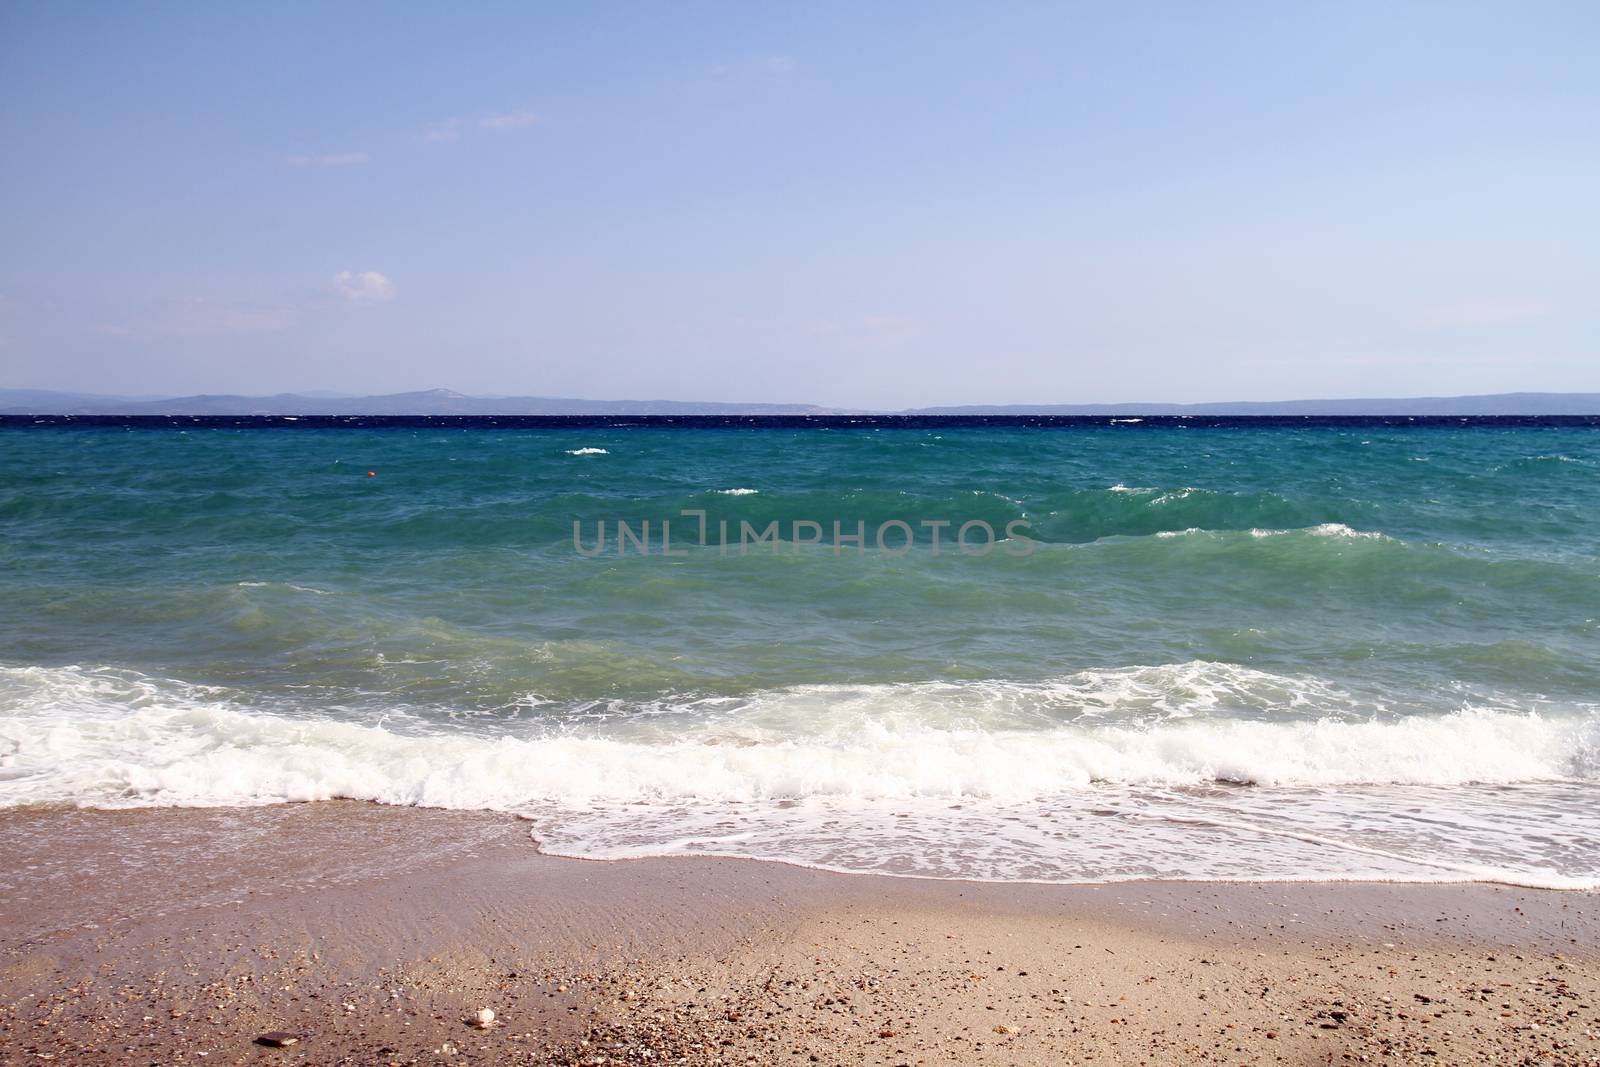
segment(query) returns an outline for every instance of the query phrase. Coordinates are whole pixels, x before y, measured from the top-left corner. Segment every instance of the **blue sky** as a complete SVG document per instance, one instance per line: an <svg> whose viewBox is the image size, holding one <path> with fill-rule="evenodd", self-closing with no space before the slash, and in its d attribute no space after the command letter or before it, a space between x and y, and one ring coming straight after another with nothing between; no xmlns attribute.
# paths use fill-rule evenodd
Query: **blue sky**
<svg viewBox="0 0 1600 1067"><path fill-rule="evenodd" d="M444 386L472 393L802 402L883 408L941 403L1163 401L1600 389L1600 6L1592 3L330 4L10 3L0 15L0 385L129 393L387 391Z"/></svg>

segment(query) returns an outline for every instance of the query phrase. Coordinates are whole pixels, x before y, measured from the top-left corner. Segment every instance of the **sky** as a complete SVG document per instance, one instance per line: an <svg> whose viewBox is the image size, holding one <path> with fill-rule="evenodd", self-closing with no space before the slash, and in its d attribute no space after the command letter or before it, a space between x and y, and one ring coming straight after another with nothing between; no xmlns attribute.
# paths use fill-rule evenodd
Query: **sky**
<svg viewBox="0 0 1600 1067"><path fill-rule="evenodd" d="M466 3L162 3L0 2L0 386L127 394L385 392L444 387L475 394L810 403L847 407L1438 395L1508 391L1600 391L1600 3L1412 3Z"/></svg>

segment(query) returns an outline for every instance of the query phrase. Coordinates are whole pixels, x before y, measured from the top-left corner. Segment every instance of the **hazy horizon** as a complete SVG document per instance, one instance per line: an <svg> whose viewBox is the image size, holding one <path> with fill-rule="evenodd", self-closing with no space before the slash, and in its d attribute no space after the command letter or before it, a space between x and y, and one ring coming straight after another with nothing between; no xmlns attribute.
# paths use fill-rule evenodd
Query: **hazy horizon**
<svg viewBox="0 0 1600 1067"><path fill-rule="evenodd" d="M179 399L191 396L232 396L251 397L296 396L312 399L355 399L425 393L449 394L475 399L525 398L576 399L609 402L632 400L703 401L705 397L680 397L631 395L568 397L551 394L494 392L468 393L446 386L435 385L414 389L389 390L361 393L336 390L293 388L247 393L209 391L182 393L107 393L91 390L9 385L0 381L0 394L23 392L56 393L62 395L95 395L124 400L150 400ZM1276 403L1323 400L1466 399L1485 396L1538 395L1563 396L1589 396L1597 393L1589 390L1535 390L1527 389L1481 394L1419 394L1396 396L1373 393L1347 396L1277 396L1268 398L1263 402ZM1163 403L1191 403L1187 401L1153 401L1146 397L1127 397L1110 401L1080 401L1086 404ZM1078 404L1077 400L1054 401L1036 397L1032 400L996 401L987 403L1034 404ZM761 403L806 404L817 403L806 397L787 397ZM1197 404L1245 402L1240 396L1193 401ZM925 406L949 406L942 402Z"/></svg>
<svg viewBox="0 0 1600 1067"><path fill-rule="evenodd" d="M469 12L370 5L71 7L23 2L0 8L0 186L7 238L0 259L0 385L125 395L392 393L443 387L474 395L792 403L885 410L965 404L1167 403L1600 391L1600 309L1595 306L1600 146L1587 135L1600 104L1600 68L1591 61L1600 8L1564 3L1314 7L1145 5L1135 9L811 5L787 9L704 4L668 8L477 6Z"/></svg>
<svg viewBox="0 0 1600 1067"><path fill-rule="evenodd" d="M521 396L472 396L445 388L395 394L363 395L316 391L260 395L212 394L166 397L123 397L0 387L0 418L25 415L157 417L168 416L238 417L243 416L381 417L404 416L670 416L703 415L912 417L946 415L1012 415L1200 417L1222 416L1487 417L1600 417L1600 393L1521 392L1449 397L1282 398L1264 401L1227 401L1179 404L1135 400L1097 404L1053 403L1047 400L995 405L946 404L894 409L835 406L799 400L768 402L715 401L656 397L588 398Z"/></svg>

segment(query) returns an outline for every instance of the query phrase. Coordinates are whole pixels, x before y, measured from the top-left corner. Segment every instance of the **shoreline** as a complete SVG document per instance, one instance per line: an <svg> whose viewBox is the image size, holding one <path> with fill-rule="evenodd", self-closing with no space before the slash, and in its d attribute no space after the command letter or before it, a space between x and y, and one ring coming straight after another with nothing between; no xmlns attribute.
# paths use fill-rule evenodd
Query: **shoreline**
<svg viewBox="0 0 1600 1067"><path fill-rule="evenodd" d="M887 878L917 882L950 883L965 885L1011 885L1072 888L1077 887L1155 885L1240 886L1295 885L1349 886L1376 885L1429 887L1478 885L1544 893L1600 894L1600 886L1580 885L1551 885L1500 877L1443 877L1436 879L1359 877L1346 878L1314 876L1299 878L1230 878L1173 876L1112 878L1097 880L1051 880L1031 878L1012 879L938 875L881 870L854 870L786 858L748 856L721 852L603 857L583 856L545 850L535 835L529 839L540 854L565 861L607 864L655 860L721 860L770 864L843 877ZM323 801L302 802L292 803L327 803Z"/></svg>
<svg viewBox="0 0 1600 1067"><path fill-rule="evenodd" d="M603 864L702 860L771 865L832 876L872 878L965 885L1022 886L1077 888L1148 885L1243 886L1405 886L1426 887L1481 886L1545 893L1600 894L1600 885L1557 885L1499 877L1442 876L1432 879L1397 877L1335 877L1312 875L1301 878L1263 877L1227 878L1177 875L1071 880L1027 878L990 878L874 870L850 869L785 857L755 856L713 851L615 856L588 856L548 850L536 834L536 817L492 809L448 808L339 797L329 799L276 801L246 805L101 807L53 803L27 804L0 809L0 826L13 817L61 815L94 812L108 815L138 812L247 812L308 806L342 809L352 806L435 813L445 817L510 819L528 829L528 845L542 856L565 862Z"/></svg>
<svg viewBox="0 0 1600 1067"><path fill-rule="evenodd" d="M787 1063L1340 1062L1514 1062L1597 1063L1600 1053L1600 893L1469 883L1135 881L1098 883L987 882L840 873L776 861L703 857L585 860L542 853L518 816L325 801L258 808L14 809L0 815L0 1064L71 1063ZM270 1030L301 1036L294 1047L272 1051L253 1043ZM496 1025L480 1031L462 1022L483 1006L496 1011Z"/></svg>

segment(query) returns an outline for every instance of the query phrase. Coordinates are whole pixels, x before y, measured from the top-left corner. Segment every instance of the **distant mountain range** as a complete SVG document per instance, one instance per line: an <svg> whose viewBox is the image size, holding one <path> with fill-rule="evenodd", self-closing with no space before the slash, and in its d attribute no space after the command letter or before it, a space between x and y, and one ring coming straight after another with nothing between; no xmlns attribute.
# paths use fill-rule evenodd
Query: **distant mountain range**
<svg viewBox="0 0 1600 1067"><path fill-rule="evenodd" d="M165 415L249 416L254 415L350 415L373 416L404 415L677 415L700 414L729 415L803 415L840 413L835 409L799 404L721 403L685 401L597 401L581 399L541 397L475 397L444 389L371 396L347 396L324 394L280 394L267 396L207 395L161 398L135 398L29 390L0 390L0 414Z"/></svg>
<svg viewBox="0 0 1600 1067"><path fill-rule="evenodd" d="M917 409L906 414L935 415L1098 415L1116 416L1169 415L1375 416L1600 415L1600 393L1533 393L1529 392L1450 397L1326 399L1254 402L1238 401L1189 404L1137 403L1070 405L1022 405L941 407Z"/></svg>
<svg viewBox="0 0 1600 1067"><path fill-rule="evenodd" d="M727 403L687 401L607 401L543 397L476 397L442 389L374 396L345 396L324 393L263 396L205 395L178 397L127 397L22 389L0 389L0 415L186 415L219 416L284 415L539 415L819 415L892 414L926 416L1057 415L1145 416L1154 415L1398 415L1457 416L1504 415L1600 415L1600 393L1515 393L1449 397L1301 400L1263 402L976 405L918 408L894 412L834 408L804 404Z"/></svg>

